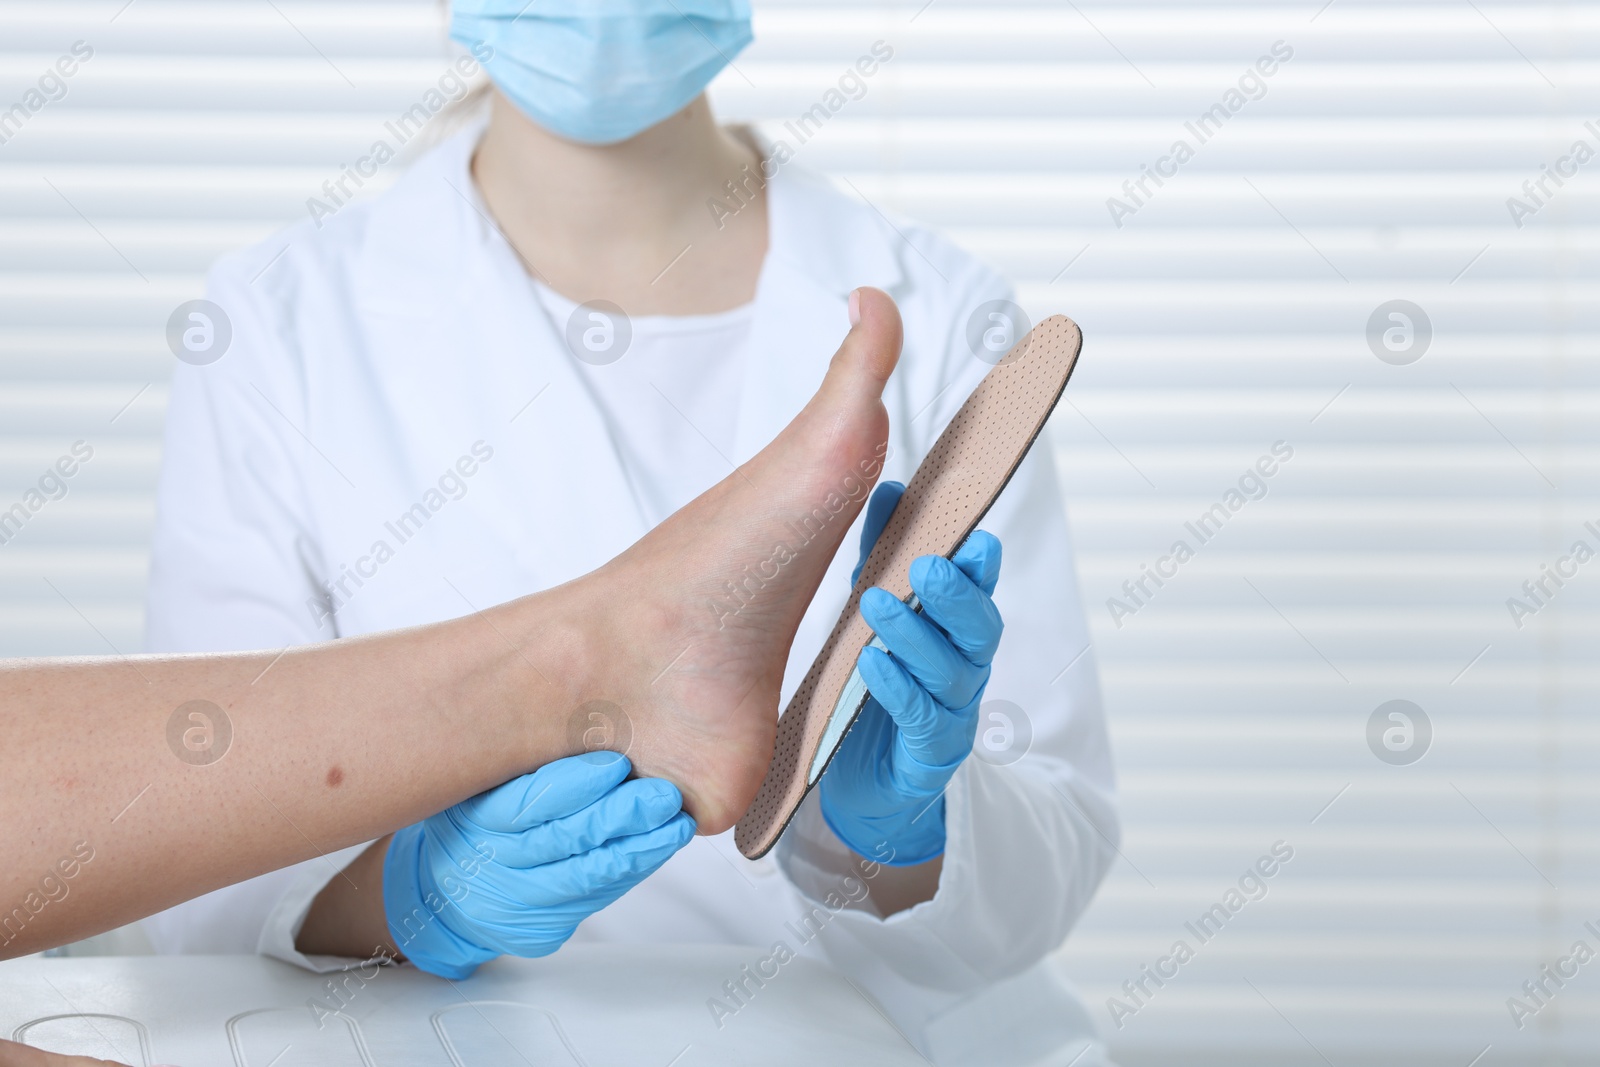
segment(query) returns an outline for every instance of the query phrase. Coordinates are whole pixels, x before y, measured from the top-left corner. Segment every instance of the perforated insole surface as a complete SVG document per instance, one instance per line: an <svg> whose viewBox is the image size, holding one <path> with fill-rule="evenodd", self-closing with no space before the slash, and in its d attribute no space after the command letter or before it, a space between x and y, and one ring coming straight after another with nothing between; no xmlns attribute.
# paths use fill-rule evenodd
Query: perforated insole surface
<svg viewBox="0 0 1600 1067"><path fill-rule="evenodd" d="M952 556L989 510L1039 434L1066 386L1081 347L1081 332L1072 320L1057 314L1037 324L979 383L919 466L871 552L830 635L779 722L773 759L758 795L736 828L736 843L746 858L759 858L772 847L838 747L866 700L865 691L850 684L860 652L875 636L857 610L861 594L876 585L907 601L912 595L909 578L910 563L924 555Z"/></svg>

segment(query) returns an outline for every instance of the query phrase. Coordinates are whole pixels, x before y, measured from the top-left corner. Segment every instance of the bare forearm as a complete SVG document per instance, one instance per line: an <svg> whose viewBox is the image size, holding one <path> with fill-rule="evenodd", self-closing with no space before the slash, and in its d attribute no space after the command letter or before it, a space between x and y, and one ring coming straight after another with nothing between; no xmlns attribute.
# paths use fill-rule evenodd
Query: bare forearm
<svg viewBox="0 0 1600 1067"><path fill-rule="evenodd" d="M565 623L559 590L449 623L277 653L0 663L0 715L5 716L5 776L0 791L0 825L6 859L0 882L0 959L93 934L235 881L380 836L572 751L564 722L575 700L567 683L582 659L581 640Z"/></svg>
<svg viewBox="0 0 1600 1067"><path fill-rule="evenodd" d="M385 836L365 850L326 885L313 901L296 940L296 948L303 953L342 956L365 959L381 956L399 960L404 958L389 933L383 899L383 872L390 836Z"/></svg>
<svg viewBox="0 0 1600 1067"><path fill-rule="evenodd" d="M869 894L879 912L886 917L933 899L939 889L943 857L939 856L926 863L911 867L881 867L875 877L868 883Z"/></svg>

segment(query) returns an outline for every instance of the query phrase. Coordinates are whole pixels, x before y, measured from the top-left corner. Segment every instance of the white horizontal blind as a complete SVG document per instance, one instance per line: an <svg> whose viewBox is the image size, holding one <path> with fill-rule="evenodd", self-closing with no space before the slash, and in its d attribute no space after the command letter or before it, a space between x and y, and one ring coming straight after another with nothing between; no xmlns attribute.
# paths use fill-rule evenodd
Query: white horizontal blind
<svg viewBox="0 0 1600 1067"><path fill-rule="evenodd" d="M1063 309L1085 327L1085 361L1053 426L1122 779L1124 856L1060 959L1126 1064L1600 1063L1600 962L1582 969L1518 1030L1505 1003L1600 921L1595 654L1600 562L1584 567L1518 630L1505 602L1599 523L1600 160L1529 198L1521 188L1581 139L1600 150L1600 5L1589 3L988 3L901 4L759 4L756 43L714 87L719 110L781 137L879 39L895 53L795 156L849 181L874 204L934 223L1007 272L1034 317ZM442 23L434 3L109 2L0 5L0 107L7 107L80 39L95 53L0 150L0 505L10 507L80 440L94 453L0 550L0 655L136 648L167 372L164 324L215 256L304 216L306 202L445 71ZM1388 700L1413 701L1432 723L1428 753L1408 766L1382 762L1367 743L1368 719ZM1420 361L1394 366L1373 354L1368 318L1395 299L1424 309L1432 339ZM1294 852L1203 944L1192 925L1280 841ZM1163 986L1122 993L1181 939L1195 952ZM1163 584L1125 593L1181 539L1194 551ZM1229 490L1280 441L1274 469L1229 509ZM1293 54L1253 81L1245 74L1279 42ZM1185 527L1216 505L1221 509L1206 540ZM1536 210L1517 227L1505 201L1514 195ZM1217 105L1204 141L1186 126ZM1137 1010L1113 1024L1107 997ZM1183 138L1194 158L1161 162Z"/></svg>

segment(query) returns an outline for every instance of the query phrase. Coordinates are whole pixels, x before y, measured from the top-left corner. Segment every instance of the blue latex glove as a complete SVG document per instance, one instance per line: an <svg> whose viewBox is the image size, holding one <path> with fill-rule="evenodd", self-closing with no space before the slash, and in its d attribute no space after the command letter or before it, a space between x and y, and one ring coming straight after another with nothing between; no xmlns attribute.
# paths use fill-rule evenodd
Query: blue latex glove
<svg viewBox="0 0 1600 1067"><path fill-rule="evenodd" d="M982 697L1004 625L992 599L1001 563L1001 543L987 532L975 531L950 560L931 555L918 558L910 568L910 583L923 611L919 613L882 588L870 588L861 598L860 611L888 651L868 646L857 665L871 695L819 784L822 815L835 834L856 853L895 866L913 866L941 855L945 846L944 789L973 746ZM868 505L854 581L905 488L900 483L886 482L875 491Z"/></svg>
<svg viewBox="0 0 1600 1067"><path fill-rule="evenodd" d="M502 954L536 958L558 950L583 919L610 904L657 869L693 837L695 822L684 812L678 787L662 779L625 780L632 767L627 757L606 751L560 759L396 833L385 858L383 895L389 931L402 953L422 970L449 978L466 978L479 964Z"/></svg>

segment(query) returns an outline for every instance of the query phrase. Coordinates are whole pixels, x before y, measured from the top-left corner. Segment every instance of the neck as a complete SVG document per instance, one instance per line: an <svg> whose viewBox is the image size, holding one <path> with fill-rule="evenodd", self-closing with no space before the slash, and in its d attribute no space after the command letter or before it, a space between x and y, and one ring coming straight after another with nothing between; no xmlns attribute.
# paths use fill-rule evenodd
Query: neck
<svg viewBox="0 0 1600 1067"><path fill-rule="evenodd" d="M720 230L706 200L722 196L726 181L740 178L744 167L756 172L758 160L752 148L717 125L704 95L669 119L622 143L598 146L569 142L542 129L496 92L489 125L474 157L473 172L484 197L506 236L534 275L575 301L606 297L638 313L713 310L701 304L733 306L751 298L765 244L765 200L741 222L742 239L709 238ZM685 282L699 282L687 295L655 283L686 247L701 250L700 263L680 272ZM755 242L755 269L729 270L731 256L747 268L751 242ZM745 284L707 286L706 269L722 281L743 276Z"/></svg>

